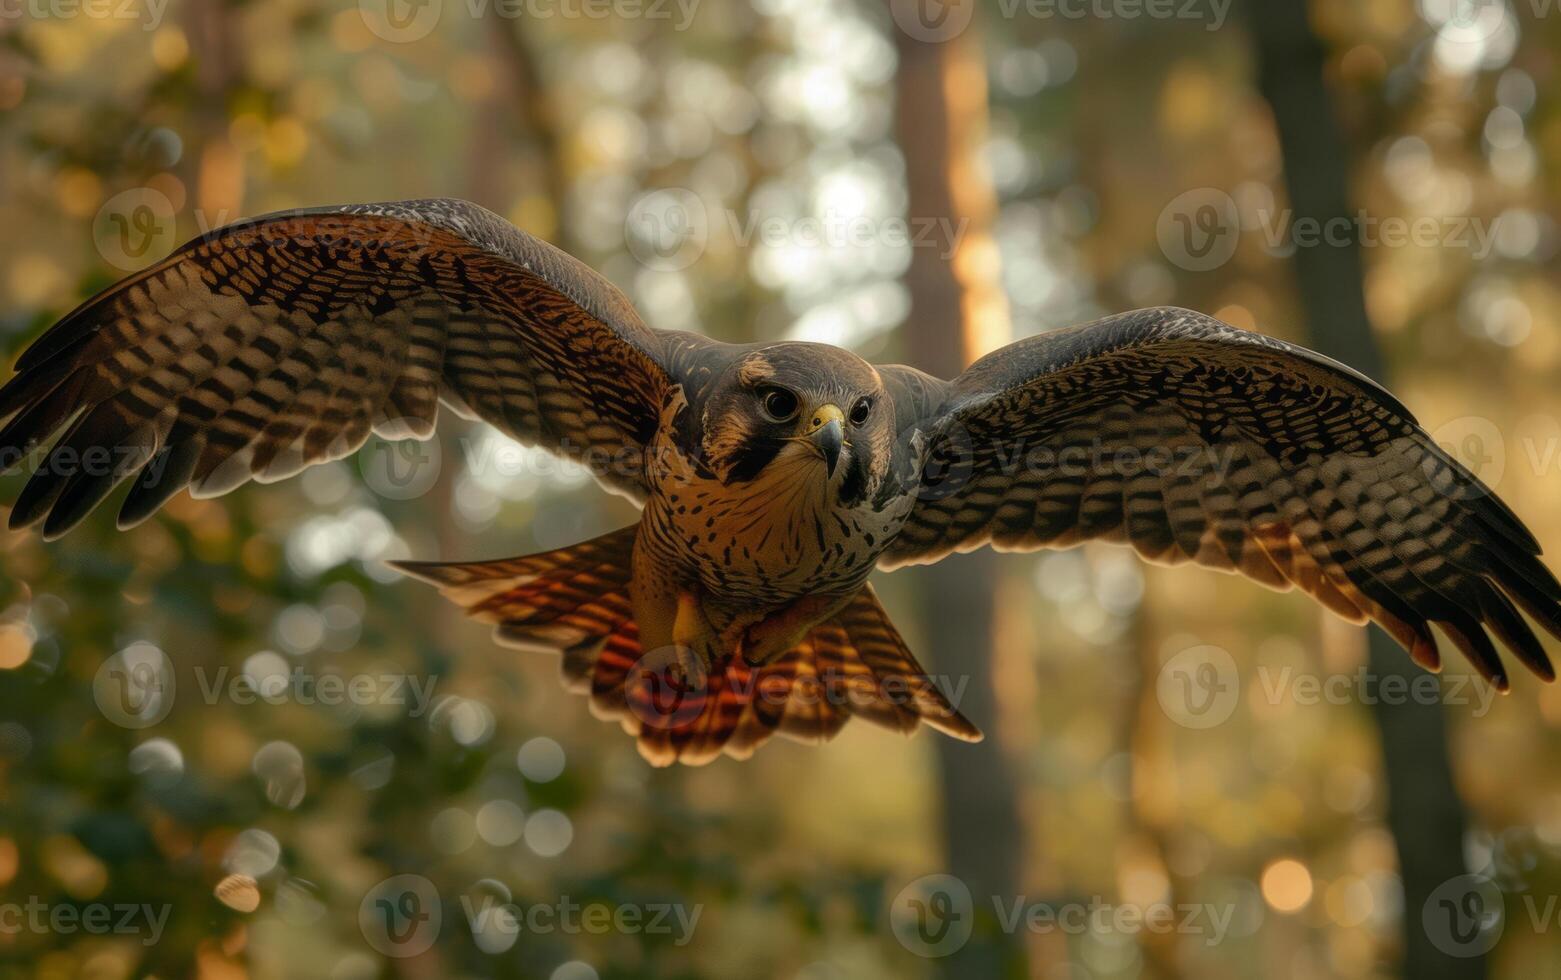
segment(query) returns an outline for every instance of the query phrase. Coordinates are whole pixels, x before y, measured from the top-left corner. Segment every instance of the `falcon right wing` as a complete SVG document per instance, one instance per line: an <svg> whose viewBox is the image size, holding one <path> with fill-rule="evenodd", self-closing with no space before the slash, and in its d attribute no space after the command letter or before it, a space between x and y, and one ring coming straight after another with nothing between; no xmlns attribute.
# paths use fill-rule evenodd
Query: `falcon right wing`
<svg viewBox="0 0 1561 980"><path fill-rule="evenodd" d="M1279 590L1299 587L1351 622L1377 621L1430 670L1441 664L1429 625L1439 625L1485 677L1504 689L1508 680L1487 628L1539 676L1554 679L1550 660L1518 609L1561 638L1561 585L1539 560L1538 542L1495 494L1433 442L1405 407L1365 376L1318 354L1184 310L1152 308L1030 338L992 353L949 383L903 368L881 368L901 407L901 426L922 430L924 453L918 502L879 564L886 567L923 563L989 543L1002 551L1065 547L1096 538L1130 544L1146 559L1171 564L1189 561L1242 574Z"/></svg>

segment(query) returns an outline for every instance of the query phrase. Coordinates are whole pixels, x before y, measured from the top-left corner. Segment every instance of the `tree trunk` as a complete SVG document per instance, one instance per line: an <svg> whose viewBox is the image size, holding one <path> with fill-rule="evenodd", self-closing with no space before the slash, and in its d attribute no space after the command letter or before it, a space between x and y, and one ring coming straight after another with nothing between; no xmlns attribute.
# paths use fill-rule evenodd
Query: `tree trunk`
<svg viewBox="0 0 1561 980"><path fill-rule="evenodd" d="M524 21L498 16L497 6L489 6L484 25L501 72L500 82L486 111L488 135L474 134L474 142L497 142L505 154L514 152L513 137L518 134L525 140L533 168L542 172L542 184L555 211L550 229L526 229L543 236L562 249L575 254L579 249L570 234L571 225L565 214L569 197L569 177L563 157L562 138L554 107L557 103L544 77L536 55L537 48L527 31L535 29ZM474 190L498 193L491 176L479 169L472 173Z"/></svg>
<svg viewBox="0 0 1561 980"><path fill-rule="evenodd" d="M1443 706L1405 698L1401 705L1379 701L1371 706L1379 730L1388 792L1387 821L1395 841L1404 891L1402 935L1404 950L1403 975L1418 980L1447 980L1484 977L1486 970L1482 956L1451 957L1438 950L1422 926L1422 909L1436 886L1466 873L1463 851L1466 815L1452 779ZM1251 0L1247 9L1256 44L1262 92L1272 107L1281 146L1287 187L1295 221L1312 219L1355 228L1349 201L1348 151L1338 123L1331 112L1324 77L1325 51L1308 26L1306 3ZM1384 359L1374 340L1365 304L1361 253L1357 238L1346 244L1297 248L1294 258L1300 293L1314 344L1320 350L1384 382ZM1384 631L1373 626L1368 637L1369 669L1378 680L1418 670Z"/></svg>
<svg viewBox="0 0 1561 980"><path fill-rule="evenodd" d="M909 214L913 220L946 219L965 230L955 249L915 246L906 280L913 310L905 334L907 356L917 367L950 378L987 349L1008 339L1008 321L996 269L959 254L963 250L992 247L989 230L997 205L979 162L979 140L986 118L985 74L973 29L943 43L922 42L898 31L897 133L906 161ZM1023 846L1014 781L995 730L993 616L996 588L995 555L984 551L950 558L914 573L913 590L938 615L921 617L919 636L925 659L938 665L932 669L969 678L959 708L985 728L988 740L974 745L943 738L936 739L943 801L943 831L949 872L964 882L974 898L974 933L969 943L940 964L950 976L1023 975L1024 949L1020 937L1002 933L992 912L994 895L1010 900L1019 893Z"/></svg>

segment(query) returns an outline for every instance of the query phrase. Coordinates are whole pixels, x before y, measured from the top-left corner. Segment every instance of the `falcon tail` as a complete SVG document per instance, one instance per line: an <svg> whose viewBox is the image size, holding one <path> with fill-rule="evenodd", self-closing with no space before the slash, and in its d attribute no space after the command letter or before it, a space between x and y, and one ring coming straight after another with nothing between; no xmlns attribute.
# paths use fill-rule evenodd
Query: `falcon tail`
<svg viewBox="0 0 1561 980"><path fill-rule="evenodd" d="M745 759L774 732L811 743L831 739L852 715L907 734L923 723L954 737L974 741L983 737L926 675L888 618L870 587L866 587L836 616L814 627L801 644L760 668L730 654L708 669L687 652L671 648L642 652L629 596L631 556L637 529L632 526L571 547L529 556L473 563L394 562L396 569L431 583L474 618L495 625L495 638L505 646L561 652L565 686L589 697L593 715L619 722L637 741L640 753L654 765L705 764L723 753Z"/></svg>

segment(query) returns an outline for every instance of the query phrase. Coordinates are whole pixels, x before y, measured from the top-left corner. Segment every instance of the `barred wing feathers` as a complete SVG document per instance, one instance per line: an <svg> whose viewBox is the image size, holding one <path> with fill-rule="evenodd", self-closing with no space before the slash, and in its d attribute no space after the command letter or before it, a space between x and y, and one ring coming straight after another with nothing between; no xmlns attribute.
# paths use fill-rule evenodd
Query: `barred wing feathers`
<svg viewBox="0 0 1561 980"><path fill-rule="evenodd" d="M582 264L473 204L447 199L290 211L257 218L213 231L83 304L44 334L18 361L16 375L0 391L0 459L10 463L64 429L24 488L9 518L13 529L38 523L50 539L74 526L124 479L137 476L119 515L122 527L144 519L184 486L205 497L224 493L247 480L278 481L313 463L349 455L375 431L389 438L428 438L442 400L464 416L485 420L516 439L580 459L629 460L629 465L593 468L610 488L642 497L643 481L633 463L652 435L676 349L699 341L647 329L618 290Z"/></svg>
<svg viewBox="0 0 1561 980"><path fill-rule="evenodd" d="M1488 630L1538 675L1553 680L1551 663L1519 609L1561 638L1561 585L1539 559L1540 546L1513 513L1478 479L1434 443L1404 406L1368 378L1321 355L1184 310L1152 308L1021 341L980 360L953 382L921 386L928 473L941 474L941 482L925 482L910 520L882 558L884 567L923 563L989 543L1002 550L1027 550L1104 540L1129 544L1148 560L1172 564L1190 561L1243 575L1280 590L1298 587L1350 621L1380 623L1426 668L1440 669L1440 657L1429 627L1436 623L1483 675L1504 690L1508 679ZM914 372L893 368L907 392Z"/></svg>

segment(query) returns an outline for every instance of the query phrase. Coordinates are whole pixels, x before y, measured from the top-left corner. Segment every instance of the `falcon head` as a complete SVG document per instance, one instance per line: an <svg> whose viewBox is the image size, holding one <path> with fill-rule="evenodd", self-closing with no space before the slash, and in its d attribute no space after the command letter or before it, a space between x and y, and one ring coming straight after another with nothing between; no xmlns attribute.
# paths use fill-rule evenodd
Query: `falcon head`
<svg viewBox="0 0 1561 980"><path fill-rule="evenodd" d="M762 476L784 476L789 480L817 480L835 490L841 502L851 506L873 495L888 470L894 433L894 410L877 370L850 352L827 345L797 342L764 346L743 353L707 386L699 414L701 447L706 465L727 485L753 481Z"/></svg>

